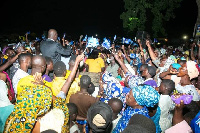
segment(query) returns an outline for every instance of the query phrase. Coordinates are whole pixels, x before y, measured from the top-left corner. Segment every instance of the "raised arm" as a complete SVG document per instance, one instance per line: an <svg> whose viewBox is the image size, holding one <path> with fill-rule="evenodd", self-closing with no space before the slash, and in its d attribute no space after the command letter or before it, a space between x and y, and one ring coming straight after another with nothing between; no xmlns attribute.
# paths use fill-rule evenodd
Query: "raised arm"
<svg viewBox="0 0 200 133"><path fill-rule="evenodd" d="M149 40L148 41L147 39L146 44L148 48L149 53L152 60L152 61L156 60L156 57L152 48Z"/></svg>
<svg viewBox="0 0 200 133"><path fill-rule="evenodd" d="M129 64L131 61L130 57L128 56L125 50L125 48L123 44L122 46L122 50L125 56L127 61L128 61Z"/></svg>
<svg viewBox="0 0 200 133"><path fill-rule="evenodd" d="M176 104L176 106L174 112L173 118L172 121L173 125L175 125L179 123L184 120L183 117L182 113L183 111L184 103L182 99L180 103L181 104Z"/></svg>
<svg viewBox="0 0 200 133"><path fill-rule="evenodd" d="M124 63L122 62L117 54L114 54L115 59L116 59L122 68L125 74L126 72L127 74L128 70Z"/></svg>
<svg viewBox="0 0 200 133"><path fill-rule="evenodd" d="M74 78L75 78L77 69L79 65L79 62L83 60L84 58L84 54L82 54L76 57L76 59L75 64L70 74L62 88L61 91L64 92L65 96L67 94L72 82L73 82Z"/></svg>
<svg viewBox="0 0 200 133"><path fill-rule="evenodd" d="M62 47L63 46L59 43L55 44L57 45L56 50L57 52L63 55L70 55L71 53L71 48L69 47L66 48Z"/></svg>
<svg viewBox="0 0 200 133"><path fill-rule="evenodd" d="M193 43L191 47L191 52L190 55L191 53L190 57L191 55L191 60L195 61L194 50L195 43Z"/></svg>
<svg viewBox="0 0 200 133"><path fill-rule="evenodd" d="M18 57L21 53L19 53L5 63L0 66L0 72L2 72L3 71L16 61Z"/></svg>

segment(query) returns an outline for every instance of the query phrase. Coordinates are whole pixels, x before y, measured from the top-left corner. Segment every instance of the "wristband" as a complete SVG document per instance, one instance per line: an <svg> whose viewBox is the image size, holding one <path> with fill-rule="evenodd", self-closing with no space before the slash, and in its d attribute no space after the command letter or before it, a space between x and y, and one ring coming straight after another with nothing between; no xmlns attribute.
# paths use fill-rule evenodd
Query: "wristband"
<svg viewBox="0 0 200 133"><path fill-rule="evenodd" d="M96 97L100 98L102 96L98 95Z"/></svg>

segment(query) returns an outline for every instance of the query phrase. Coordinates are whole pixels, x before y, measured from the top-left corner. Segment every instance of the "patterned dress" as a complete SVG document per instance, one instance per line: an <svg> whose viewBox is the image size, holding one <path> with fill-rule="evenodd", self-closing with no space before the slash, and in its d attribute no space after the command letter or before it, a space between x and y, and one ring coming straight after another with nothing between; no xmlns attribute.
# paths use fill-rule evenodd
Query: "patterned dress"
<svg viewBox="0 0 200 133"><path fill-rule="evenodd" d="M65 116L64 123L62 127L62 129L61 133L69 133L69 123L68 125L69 117L69 113L68 108L66 103L65 105L65 99L59 98L57 96L56 100L53 101L53 108L57 108L62 110Z"/></svg>
<svg viewBox="0 0 200 133"><path fill-rule="evenodd" d="M113 133L119 133L123 131L126 127L127 126L130 119L133 115L137 114L141 114L149 118L150 118L148 114L148 109L145 107L141 109L133 109L132 107L128 106L127 108L123 113L122 117L121 117L113 131Z"/></svg>
<svg viewBox="0 0 200 133"><path fill-rule="evenodd" d="M21 91L23 92L18 95L18 99L13 111L8 118L6 122L4 131L5 133L10 132L16 133L17 132L30 133L32 130L38 117L48 112L51 106L52 100L52 93L50 89L44 86L40 85L37 85L33 86L26 87Z"/></svg>

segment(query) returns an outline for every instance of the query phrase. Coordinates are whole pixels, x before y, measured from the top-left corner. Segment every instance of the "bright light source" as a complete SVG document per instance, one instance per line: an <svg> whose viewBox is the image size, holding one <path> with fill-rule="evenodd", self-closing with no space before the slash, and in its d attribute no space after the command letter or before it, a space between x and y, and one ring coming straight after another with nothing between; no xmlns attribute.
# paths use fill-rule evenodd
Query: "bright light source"
<svg viewBox="0 0 200 133"><path fill-rule="evenodd" d="M97 37L98 35L99 34L94 35Z"/></svg>
<svg viewBox="0 0 200 133"><path fill-rule="evenodd" d="M165 39L166 43L168 40L169 39Z"/></svg>
<svg viewBox="0 0 200 133"><path fill-rule="evenodd" d="M187 39L189 37L185 35L184 34L183 39Z"/></svg>
<svg viewBox="0 0 200 133"><path fill-rule="evenodd" d="M156 43L159 45L160 43L161 42Z"/></svg>

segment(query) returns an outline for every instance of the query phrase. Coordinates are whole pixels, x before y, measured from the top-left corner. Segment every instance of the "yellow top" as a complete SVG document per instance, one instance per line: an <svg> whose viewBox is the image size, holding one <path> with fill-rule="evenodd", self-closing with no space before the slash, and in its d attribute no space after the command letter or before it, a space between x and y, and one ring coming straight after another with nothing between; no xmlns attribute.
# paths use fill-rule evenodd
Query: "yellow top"
<svg viewBox="0 0 200 133"><path fill-rule="evenodd" d="M53 79L52 84L52 91L54 96L57 96L61 90L66 80L65 81L65 77L55 77L57 78Z"/></svg>
<svg viewBox="0 0 200 133"><path fill-rule="evenodd" d="M31 75L29 75L25 77L21 79L20 79L17 85L17 95L19 95L22 91L23 89L27 87L32 87L36 85L32 83L34 81L34 77ZM52 87L52 83L50 82L48 82L44 80L44 85L50 88Z"/></svg>
<svg viewBox="0 0 200 133"><path fill-rule="evenodd" d="M70 96L73 94L74 94L78 91L80 91L80 89L79 82L80 84L80 79L82 75L79 75L79 77L74 79L73 83L71 84L70 88L66 97L66 103L69 103ZM67 72L65 78L66 80L68 78L71 72L72 71L67 70Z"/></svg>
<svg viewBox="0 0 200 133"><path fill-rule="evenodd" d="M105 67L105 64L102 58L98 57L100 58L94 59L88 59L84 62L89 66L89 72L95 72L96 73L101 72L101 68Z"/></svg>

